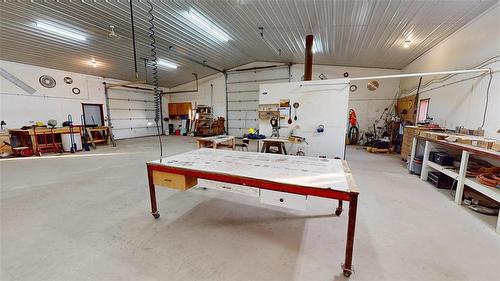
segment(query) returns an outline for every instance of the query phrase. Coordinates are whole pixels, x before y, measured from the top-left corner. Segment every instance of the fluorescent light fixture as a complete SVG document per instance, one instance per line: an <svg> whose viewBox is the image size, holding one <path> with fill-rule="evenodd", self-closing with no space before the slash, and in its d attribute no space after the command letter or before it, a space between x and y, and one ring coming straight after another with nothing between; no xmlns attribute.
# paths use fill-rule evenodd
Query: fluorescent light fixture
<svg viewBox="0 0 500 281"><path fill-rule="evenodd" d="M66 28L45 23L41 22L36 22L36 24L37 28L65 37L67 37L81 41L86 41L86 37L76 32Z"/></svg>
<svg viewBox="0 0 500 281"><path fill-rule="evenodd" d="M175 69L179 68L178 67L178 65L174 63L163 59L159 59L157 65L160 67Z"/></svg>
<svg viewBox="0 0 500 281"><path fill-rule="evenodd" d="M230 40L229 36L223 31L215 25L209 20L192 8L190 8L190 9L186 14L186 18L198 27L202 32L206 32L213 36L216 39L220 41L227 42Z"/></svg>

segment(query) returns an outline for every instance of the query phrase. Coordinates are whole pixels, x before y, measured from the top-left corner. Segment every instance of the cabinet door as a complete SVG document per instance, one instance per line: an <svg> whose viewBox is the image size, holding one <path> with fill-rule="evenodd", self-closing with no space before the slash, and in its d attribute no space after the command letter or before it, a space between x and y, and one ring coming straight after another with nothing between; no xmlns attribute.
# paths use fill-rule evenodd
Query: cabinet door
<svg viewBox="0 0 500 281"><path fill-rule="evenodd" d="M177 107L175 103L169 103L168 106L168 110L169 116L173 116L177 115Z"/></svg>
<svg viewBox="0 0 500 281"><path fill-rule="evenodd" d="M189 115L189 111L191 110L191 103L182 103L181 105L180 103L181 109L179 113L181 115Z"/></svg>

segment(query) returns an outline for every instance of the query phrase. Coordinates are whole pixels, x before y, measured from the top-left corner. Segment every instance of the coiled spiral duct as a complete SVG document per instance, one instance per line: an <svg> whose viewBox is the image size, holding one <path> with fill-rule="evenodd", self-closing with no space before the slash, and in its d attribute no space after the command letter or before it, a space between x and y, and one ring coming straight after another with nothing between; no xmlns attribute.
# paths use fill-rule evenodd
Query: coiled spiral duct
<svg viewBox="0 0 500 281"><path fill-rule="evenodd" d="M155 27L154 23L155 17L153 13L153 5L150 0L147 1L150 7L148 11L150 17L148 21L150 25L148 29L150 32L149 36L151 40L150 47L151 45L151 51L152 73L152 80L154 88L154 98L155 120L154 118L156 124L159 141L160 147L160 160L163 155L163 148L162 144L160 128L161 116L160 109L161 111L161 95L158 84L158 61L156 49Z"/></svg>

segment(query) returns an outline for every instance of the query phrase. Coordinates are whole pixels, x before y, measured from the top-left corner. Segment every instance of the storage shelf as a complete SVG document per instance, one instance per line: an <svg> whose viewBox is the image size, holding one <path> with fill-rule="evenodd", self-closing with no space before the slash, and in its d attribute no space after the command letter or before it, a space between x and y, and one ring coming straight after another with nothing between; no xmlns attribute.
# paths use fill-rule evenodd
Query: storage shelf
<svg viewBox="0 0 500 281"><path fill-rule="evenodd" d="M495 200L500 202L500 188L491 187L480 183L477 179L473 178L466 178L464 183L468 186L481 193Z"/></svg>
<svg viewBox="0 0 500 281"><path fill-rule="evenodd" d="M459 175L458 172L456 172L453 170L444 166L442 166L436 163L429 161L427 162L427 166L428 166L454 179L457 179Z"/></svg>
<svg viewBox="0 0 500 281"><path fill-rule="evenodd" d="M423 159L422 171L420 177L423 180L427 180L429 171L430 168L438 171L458 181L457 182L455 197L455 204L462 205L464 187L468 186L478 192L496 201L500 202L500 189L482 184L475 178L467 178L466 176L468 163L470 154L496 159L500 158L500 154L496 152L488 152L483 149L472 148L468 146L456 144L450 144L443 141L429 139L421 137L415 137L412 147L411 159L415 158L417 144L418 140L425 140L425 145ZM430 161L429 158L430 152L437 146L442 146L461 152L460 168L458 172L452 168L446 167ZM500 235L500 217L497 218L496 232Z"/></svg>

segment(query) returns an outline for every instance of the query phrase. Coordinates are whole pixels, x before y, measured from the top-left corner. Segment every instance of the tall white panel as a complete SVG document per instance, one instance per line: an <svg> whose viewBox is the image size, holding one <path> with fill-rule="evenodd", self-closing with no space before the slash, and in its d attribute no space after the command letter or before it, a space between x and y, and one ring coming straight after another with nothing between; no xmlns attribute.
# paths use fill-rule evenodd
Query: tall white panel
<svg viewBox="0 0 500 281"><path fill-rule="evenodd" d="M329 158L339 157L344 159L345 139L347 127L349 91L349 83L347 79L333 80L332 85L324 86L318 86L318 81L299 82L270 84L264 84L260 85L259 96L259 104L276 104L280 102L280 99L289 99L291 105L298 101L299 107L297 110L297 121L293 120L295 111L292 107L292 124L288 124L286 119L280 119L280 137L286 138L290 135L290 131L294 129L294 135L306 138L307 144L302 144L303 150L307 156L325 156ZM260 119L259 122L260 133L269 137L272 130L268 119ZM298 150L296 144L288 146L289 153L294 153ZM324 128L324 132L318 133L317 129L322 124Z"/></svg>

